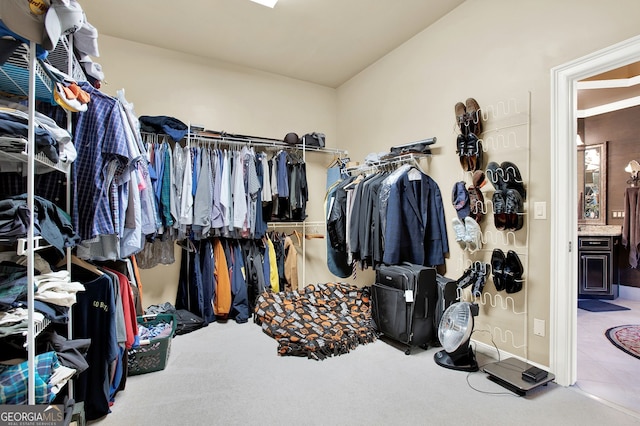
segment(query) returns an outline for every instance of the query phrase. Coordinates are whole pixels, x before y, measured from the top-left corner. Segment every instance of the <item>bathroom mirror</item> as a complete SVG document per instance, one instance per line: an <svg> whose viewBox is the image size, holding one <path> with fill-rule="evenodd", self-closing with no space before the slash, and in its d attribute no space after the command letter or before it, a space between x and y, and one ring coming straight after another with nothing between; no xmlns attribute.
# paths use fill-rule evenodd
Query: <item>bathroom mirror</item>
<svg viewBox="0 0 640 426"><path fill-rule="evenodd" d="M606 208L606 193L607 175L606 171L607 157L607 142L601 144L583 145L578 147L578 182L579 210L578 223L585 224L597 224L602 225L606 224L607 211Z"/></svg>

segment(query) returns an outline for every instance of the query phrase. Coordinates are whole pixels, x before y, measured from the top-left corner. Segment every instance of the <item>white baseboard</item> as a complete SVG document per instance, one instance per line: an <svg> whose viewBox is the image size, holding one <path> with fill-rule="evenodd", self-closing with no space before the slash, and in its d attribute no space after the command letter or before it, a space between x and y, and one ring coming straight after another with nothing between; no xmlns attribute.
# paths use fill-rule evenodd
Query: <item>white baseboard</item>
<svg viewBox="0 0 640 426"><path fill-rule="evenodd" d="M619 297L623 299L638 301L640 301L640 288L638 287L632 287L623 285L619 285Z"/></svg>
<svg viewBox="0 0 640 426"><path fill-rule="evenodd" d="M474 340L472 340L476 353L480 353L485 356L489 357L498 362L498 353L496 352L496 348L492 345L481 342ZM549 371L549 367L541 364L536 363L517 355L515 355L503 350L499 350L500 361L501 360L512 357L536 367Z"/></svg>

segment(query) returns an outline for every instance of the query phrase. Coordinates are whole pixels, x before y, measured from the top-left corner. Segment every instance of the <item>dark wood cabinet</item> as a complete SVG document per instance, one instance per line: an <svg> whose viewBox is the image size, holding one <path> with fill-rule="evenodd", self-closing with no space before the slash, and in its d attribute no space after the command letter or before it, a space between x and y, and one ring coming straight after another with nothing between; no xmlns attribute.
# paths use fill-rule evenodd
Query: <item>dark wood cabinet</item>
<svg viewBox="0 0 640 426"><path fill-rule="evenodd" d="M619 237L611 236L583 236L578 239L579 250L578 251L579 258L578 273L578 297L585 299L614 299L618 297L618 292L619 276L617 262L617 250L619 242Z"/></svg>

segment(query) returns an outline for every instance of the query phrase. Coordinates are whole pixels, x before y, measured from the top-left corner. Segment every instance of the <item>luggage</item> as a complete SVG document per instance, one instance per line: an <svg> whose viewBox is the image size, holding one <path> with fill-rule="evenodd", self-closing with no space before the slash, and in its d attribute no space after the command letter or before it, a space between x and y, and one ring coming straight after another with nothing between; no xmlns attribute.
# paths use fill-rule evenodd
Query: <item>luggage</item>
<svg viewBox="0 0 640 426"><path fill-rule="evenodd" d="M401 265L380 265L376 271L376 281L372 287L372 314L378 331L387 337L408 346L405 352L409 356L413 347L418 346L426 349L430 343L437 341L436 330L434 323L435 308L438 294L435 268L426 267L419 265L405 263Z"/></svg>
<svg viewBox="0 0 640 426"><path fill-rule="evenodd" d="M183 309L180 309L173 312L177 322L176 326L175 335L181 335L186 334L201 328L206 325L204 319L197 315L187 310Z"/></svg>

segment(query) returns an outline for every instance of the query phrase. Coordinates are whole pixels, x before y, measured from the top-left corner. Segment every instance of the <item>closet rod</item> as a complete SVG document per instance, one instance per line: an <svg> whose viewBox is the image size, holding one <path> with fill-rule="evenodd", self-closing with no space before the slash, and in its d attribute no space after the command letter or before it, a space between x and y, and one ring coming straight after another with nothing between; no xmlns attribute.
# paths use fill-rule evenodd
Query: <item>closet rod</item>
<svg viewBox="0 0 640 426"><path fill-rule="evenodd" d="M228 145L249 145L262 147L282 149L301 149L307 151L314 151L342 155L346 155L349 151L335 148L308 146L303 144L297 145L290 145L285 143L281 140L263 137L259 137L238 135L230 135L223 132L210 131L216 135L204 135L190 132L187 136L190 141L194 141L198 143L220 143ZM159 136L153 133L149 133L141 132L142 135L148 135Z"/></svg>
<svg viewBox="0 0 640 426"><path fill-rule="evenodd" d="M321 226L323 227L327 224L323 221L303 221L305 222L299 221L301 222L268 222L267 224L268 228L272 229L281 228L288 228L307 227L305 228L312 227L317 227Z"/></svg>
<svg viewBox="0 0 640 426"><path fill-rule="evenodd" d="M413 163L418 165L419 159L429 157L432 155L428 154L420 154L410 153L408 154L402 154L388 159L375 162L371 162L361 165L353 167L347 168L346 169L347 172L355 172L376 171L382 168L389 166L402 165L402 164Z"/></svg>

